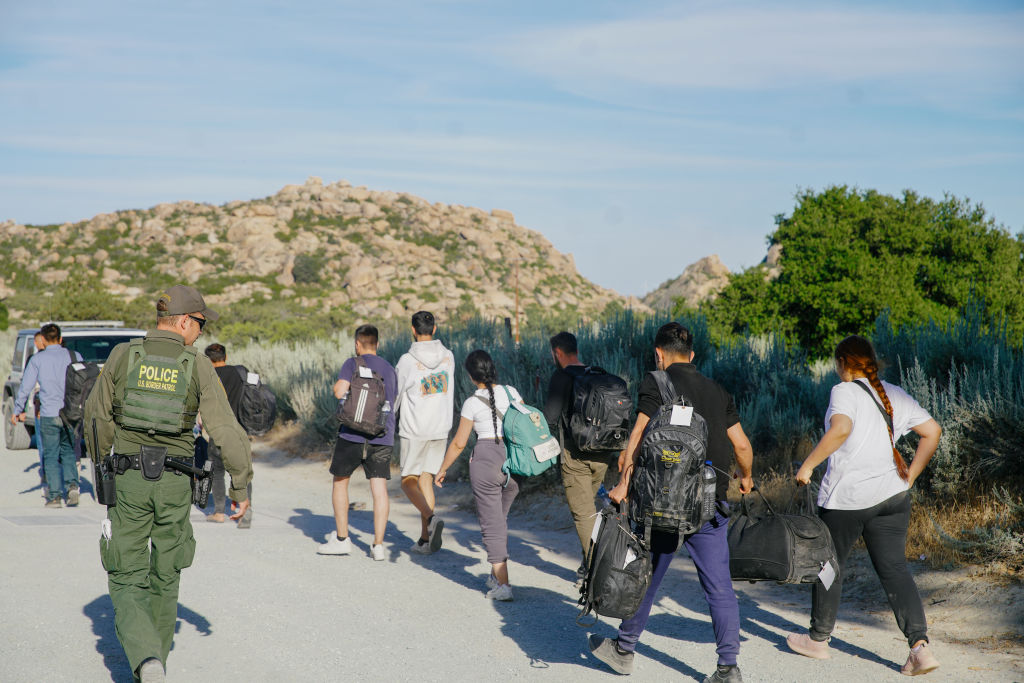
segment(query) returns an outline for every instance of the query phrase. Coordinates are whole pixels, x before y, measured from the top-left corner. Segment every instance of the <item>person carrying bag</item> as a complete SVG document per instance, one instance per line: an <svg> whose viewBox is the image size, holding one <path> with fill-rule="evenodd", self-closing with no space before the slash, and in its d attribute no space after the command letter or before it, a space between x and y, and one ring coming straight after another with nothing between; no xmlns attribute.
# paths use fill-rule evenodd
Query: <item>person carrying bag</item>
<svg viewBox="0 0 1024 683"><path fill-rule="evenodd" d="M798 485L809 485L814 468L828 459L828 467L818 491L819 516L829 529L836 551L838 570L834 576L825 575L813 585L810 633L788 635L786 644L795 652L818 660L831 658L829 641L836 622L847 558L856 540L862 537L901 630L912 650L900 672L908 676L928 673L940 665L928 646L927 625L923 605L905 558L911 502L909 491L932 457L938 445L942 429L922 407L900 387L879 380L877 360L871 342L861 336L850 336L839 343L834 353L837 373L842 381L833 387L825 420L826 432L795 474ZM909 468L895 447L896 440L912 430L921 437Z"/></svg>

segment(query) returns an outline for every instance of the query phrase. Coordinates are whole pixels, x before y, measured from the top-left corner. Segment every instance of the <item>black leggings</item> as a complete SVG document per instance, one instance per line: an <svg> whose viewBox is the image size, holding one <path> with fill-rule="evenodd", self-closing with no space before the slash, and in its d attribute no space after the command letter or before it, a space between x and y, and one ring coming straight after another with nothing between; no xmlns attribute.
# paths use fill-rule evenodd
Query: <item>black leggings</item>
<svg viewBox="0 0 1024 683"><path fill-rule="evenodd" d="M911 507L909 492L902 492L870 508L862 510L839 510L821 509L819 515L829 529L836 549L839 571L829 591L818 580L812 588L812 611L810 637L817 641L827 640L833 630L839 606L846 561L852 547L858 537L863 537L874 568L886 593L899 627L911 646L922 640L927 641L927 626L922 602L905 560L906 539Z"/></svg>

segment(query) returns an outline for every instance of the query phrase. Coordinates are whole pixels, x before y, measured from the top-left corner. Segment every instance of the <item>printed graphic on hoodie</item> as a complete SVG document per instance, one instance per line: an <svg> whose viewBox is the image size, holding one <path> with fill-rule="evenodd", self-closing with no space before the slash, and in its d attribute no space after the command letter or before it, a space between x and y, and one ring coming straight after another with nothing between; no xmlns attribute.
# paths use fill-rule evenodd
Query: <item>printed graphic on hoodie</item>
<svg viewBox="0 0 1024 683"><path fill-rule="evenodd" d="M447 371L436 372L420 379L421 396L425 396L448 393L449 376Z"/></svg>

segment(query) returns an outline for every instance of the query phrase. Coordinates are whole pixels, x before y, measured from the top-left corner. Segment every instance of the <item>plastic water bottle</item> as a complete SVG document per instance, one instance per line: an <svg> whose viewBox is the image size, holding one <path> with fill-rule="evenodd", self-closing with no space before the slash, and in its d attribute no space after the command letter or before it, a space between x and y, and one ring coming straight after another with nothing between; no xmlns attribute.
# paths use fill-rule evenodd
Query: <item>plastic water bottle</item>
<svg viewBox="0 0 1024 683"><path fill-rule="evenodd" d="M612 504L612 502L605 487L603 483L602 483L599 488L597 495L603 506L608 506Z"/></svg>
<svg viewBox="0 0 1024 683"><path fill-rule="evenodd" d="M706 460L703 469L702 476L703 480L702 493L702 517L706 520L714 519L716 504L717 475L710 460Z"/></svg>

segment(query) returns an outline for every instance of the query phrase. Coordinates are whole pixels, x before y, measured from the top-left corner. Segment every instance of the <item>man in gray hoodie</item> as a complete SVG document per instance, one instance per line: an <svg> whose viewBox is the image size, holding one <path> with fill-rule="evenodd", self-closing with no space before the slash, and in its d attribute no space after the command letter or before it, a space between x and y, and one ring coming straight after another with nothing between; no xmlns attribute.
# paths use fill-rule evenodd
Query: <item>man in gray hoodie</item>
<svg viewBox="0 0 1024 683"><path fill-rule="evenodd" d="M412 315L412 331L414 340L408 352L397 363L398 391L395 407L399 412L399 429L401 460L401 485L405 494L421 514L422 527L419 539L412 547L412 551L423 554L435 553L441 546L443 521L434 516L434 478L442 464L453 420L455 365L453 353L432 337L437 332L434 316L424 310Z"/></svg>

